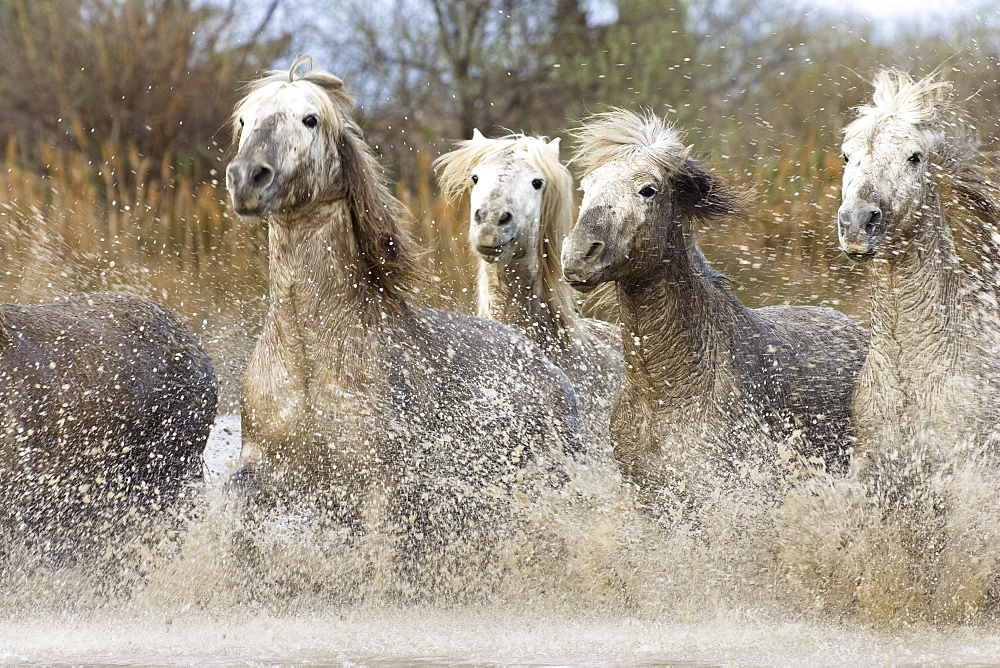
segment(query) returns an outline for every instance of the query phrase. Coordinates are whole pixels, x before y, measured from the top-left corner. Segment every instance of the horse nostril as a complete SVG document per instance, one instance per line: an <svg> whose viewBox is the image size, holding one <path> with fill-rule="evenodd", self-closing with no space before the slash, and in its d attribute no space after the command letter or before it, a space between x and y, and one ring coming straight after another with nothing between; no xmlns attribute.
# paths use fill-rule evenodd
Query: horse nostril
<svg viewBox="0 0 1000 668"><path fill-rule="evenodd" d="M265 187L272 182L274 173L272 168L267 165L258 165L253 171L251 175L251 180L254 185L258 187Z"/></svg>
<svg viewBox="0 0 1000 668"><path fill-rule="evenodd" d="M584 259L589 259L593 257L602 249L604 244L601 242L593 242L584 256Z"/></svg>
<svg viewBox="0 0 1000 668"><path fill-rule="evenodd" d="M476 223L481 223L482 221L482 214L481 209L477 209L474 213L474 219Z"/></svg>
<svg viewBox="0 0 1000 668"><path fill-rule="evenodd" d="M510 212L504 211L499 217L497 224L502 225L508 224L512 219L512 215Z"/></svg>
<svg viewBox="0 0 1000 668"><path fill-rule="evenodd" d="M870 216L868 220L865 224L865 230L866 234L872 234L875 230L879 222L881 215L881 211L877 209L870 212Z"/></svg>

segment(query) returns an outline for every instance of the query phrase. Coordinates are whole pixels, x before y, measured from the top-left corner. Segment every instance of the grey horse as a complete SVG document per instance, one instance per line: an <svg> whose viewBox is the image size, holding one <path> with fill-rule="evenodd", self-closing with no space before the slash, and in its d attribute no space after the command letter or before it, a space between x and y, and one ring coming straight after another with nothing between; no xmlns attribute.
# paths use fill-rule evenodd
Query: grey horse
<svg viewBox="0 0 1000 668"><path fill-rule="evenodd" d="M77 294L38 305L0 304L0 500L0 525L14 543L63 549L69 558L85 553L84 545L98 549L130 528L145 531L168 515L189 492L189 485L203 478L203 453L215 415L217 387L212 363L191 331L164 308L144 298L124 293Z"/></svg>
<svg viewBox="0 0 1000 668"><path fill-rule="evenodd" d="M299 70L309 59L298 59L289 71L273 72L252 83L232 116L239 148L227 171L227 184L237 213L268 220L270 240L270 306L262 333L249 363L242 388L242 480L278 504L303 500L366 534L382 526L393 528L405 571L423 584L459 545L488 544L543 490L571 483L574 458L581 453L585 437L574 392L567 378L527 338L498 322L411 305L423 274L404 224L407 211L386 187L381 170L349 113L351 101L338 78L318 69Z"/></svg>
<svg viewBox="0 0 1000 668"><path fill-rule="evenodd" d="M798 458L814 458L834 470L844 470L850 441L849 407L852 390L866 352L866 337L860 328L843 314L827 308L782 306L748 309L731 292L726 279L712 270L695 244L694 224L733 216L742 198L690 156L678 132L654 115L615 110L595 116L577 132L581 144L576 158L584 167L584 197L576 225L563 246L565 278L584 291L614 280L620 309L625 363L624 383L612 409L611 432L615 452L629 478L646 491L668 490L675 496L699 503L721 488L773 488L782 478L783 464Z"/></svg>

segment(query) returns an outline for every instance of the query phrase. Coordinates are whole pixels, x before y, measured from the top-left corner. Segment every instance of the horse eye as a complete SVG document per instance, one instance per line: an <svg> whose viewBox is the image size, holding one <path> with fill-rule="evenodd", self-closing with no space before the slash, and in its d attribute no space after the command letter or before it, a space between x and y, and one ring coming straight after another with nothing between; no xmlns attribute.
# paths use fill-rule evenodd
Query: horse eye
<svg viewBox="0 0 1000 668"><path fill-rule="evenodd" d="M640 195L645 198L650 198L654 196L657 192L657 190L651 186L644 186L639 192Z"/></svg>
<svg viewBox="0 0 1000 668"><path fill-rule="evenodd" d="M239 118L239 124L241 128L241 130L244 126L244 120L241 118Z"/></svg>
<svg viewBox="0 0 1000 668"><path fill-rule="evenodd" d="M541 188L543 184L543 180L537 178L532 181L532 185L534 189L538 190L541 189Z"/></svg>
<svg viewBox="0 0 1000 668"><path fill-rule="evenodd" d="M908 162L915 165L920 164L922 160L922 152L916 152L908 158Z"/></svg>
<svg viewBox="0 0 1000 668"><path fill-rule="evenodd" d="M849 158L846 154L842 154L842 156L841 156L845 164L849 163Z"/></svg>
<svg viewBox="0 0 1000 668"><path fill-rule="evenodd" d="M315 128L318 123L318 117L314 114L310 114L305 116L302 121L305 126L309 128Z"/></svg>
<svg viewBox="0 0 1000 668"><path fill-rule="evenodd" d="M478 175L473 174L471 177L473 184L477 184L479 179Z"/></svg>

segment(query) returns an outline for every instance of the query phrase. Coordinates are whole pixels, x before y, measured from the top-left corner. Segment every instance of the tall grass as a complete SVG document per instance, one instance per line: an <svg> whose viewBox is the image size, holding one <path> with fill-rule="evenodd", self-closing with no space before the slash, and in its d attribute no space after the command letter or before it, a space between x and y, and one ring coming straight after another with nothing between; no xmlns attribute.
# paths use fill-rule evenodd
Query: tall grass
<svg viewBox="0 0 1000 668"><path fill-rule="evenodd" d="M35 147L44 157L45 173L26 169L16 144L7 145L0 171L0 245L4 266L0 281L5 301L29 303L76 291L127 290L146 295L173 309L199 334L216 363L222 384L224 410L236 410L239 380L266 310L266 230L258 223L238 218L229 208L224 185L214 173L207 181L183 174L166 161L153 165L134 148L101 150L105 159L98 165L73 149ZM839 163L834 156L817 162L812 146L790 147L776 158L731 173L723 160L715 160L718 170L756 192L758 204L743 218L702 230L702 244L713 263L737 281L739 296L752 305L784 302L834 305L856 316L864 316L865 280L836 250L834 221L839 199ZM412 211L417 233L428 249L426 260L437 275L436 289L424 299L433 306L470 311L474 304L473 258L467 244L467 213L463 203L453 206L437 194L429 153L419 155L417 175L407 184L397 184L397 194Z"/></svg>
<svg viewBox="0 0 1000 668"><path fill-rule="evenodd" d="M104 163L94 164L77 151L42 148L46 166L43 174L23 168L15 145L6 148L0 176L0 245L4 266L0 281L5 300L25 303L44 300L69 292L99 290L127 290L146 295L175 310L200 334L213 357L223 382L224 398L231 408L239 375L262 316L266 286L266 234L260 225L234 217L228 209L223 185L216 180L201 182L179 174L169 163L151 165L134 150L107 151Z"/></svg>

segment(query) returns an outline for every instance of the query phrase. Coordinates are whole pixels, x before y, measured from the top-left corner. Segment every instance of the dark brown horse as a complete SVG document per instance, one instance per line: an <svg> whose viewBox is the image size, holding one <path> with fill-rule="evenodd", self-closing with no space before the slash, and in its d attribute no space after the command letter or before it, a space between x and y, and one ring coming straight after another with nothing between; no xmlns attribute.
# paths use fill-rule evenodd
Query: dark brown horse
<svg viewBox="0 0 1000 668"><path fill-rule="evenodd" d="M82 544L106 542L128 527L142 529L168 513L185 494L189 484L202 478L204 448L215 416L217 388L212 364L191 331L162 307L146 299L125 293L77 294L39 305L0 304L0 524L10 540L42 544L47 542L77 551Z"/></svg>

